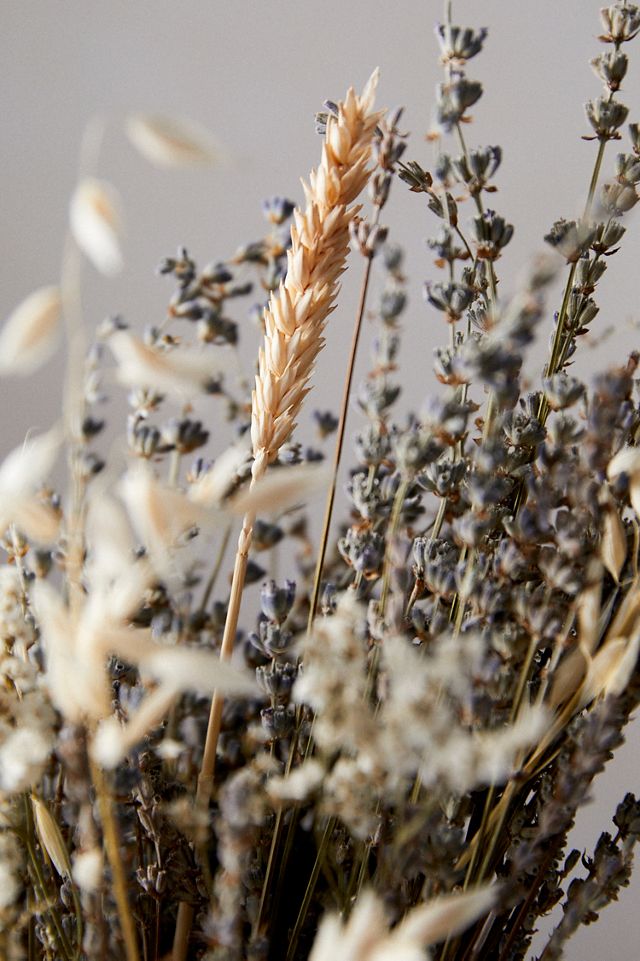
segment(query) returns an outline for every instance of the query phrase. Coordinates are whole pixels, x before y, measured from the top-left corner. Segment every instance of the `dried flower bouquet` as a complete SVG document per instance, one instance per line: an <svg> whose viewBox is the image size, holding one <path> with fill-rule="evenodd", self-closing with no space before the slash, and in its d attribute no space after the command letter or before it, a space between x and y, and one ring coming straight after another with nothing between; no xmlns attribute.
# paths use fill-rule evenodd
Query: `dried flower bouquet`
<svg viewBox="0 0 640 961"><path fill-rule="evenodd" d="M640 802L627 793L589 857L569 848L569 834L594 778L610 759L640 698L640 407L637 353L587 386L570 373L573 356L598 313L596 290L626 233L625 216L638 201L640 130L619 98L627 67L627 45L640 31L640 7L619 1L602 10L602 51L591 63L605 90L585 107L595 158L581 218L557 221L515 295L507 299L499 261L514 229L488 202L503 155L499 146L468 147L464 130L483 88L467 74L468 63L482 50L487 31L457 27L448 1L437 34L444 73L428 137L435 151L429 170L407 158L400 113L374 107L378 76L316 116L322 159L304 187L304 207L276 197L264 204L268 233L201 271L183 248L159 268L176 285L165 319L140 336L112 317L89 338L78 312L79 258L110 275L121 267L119 200L113 187L91 174L81 177L73 199L61 286L40 288L15 310L0 333L0 373L30 375L48 359L64 321L69 357L61 422L7 456L0 468L0 524L7 561L0 569L0 957L9 961L186 961L297 961L506 961L559 959L576 928L593 921L629 880L640 823ZM435 373L443 388L405 420L397 414L397 362L407 297L402 250L380 221L391 192L408 186L435 216L435 273L424 294L448 325L448 343L435 349ZM351 247L362 262L362 283L340 410L314 412L320 448L309 447L294 433ZM206 131L183 121L135 115L126 124L131 143L154 164L173 166L208 162L214 149ZM125 451L100 452L109 357L129 396ZM252 392L241 372L234 302L260 290L268 299L251 307L262 337ZM527 349L552 306L556 282L563 284L546 365L531 392L521 376ZM378 282L372 369L356 390L351 383L374 272ZM209 452L209 423L197 412L199 395L215 396L238 438L228 450ZM348 515L334 502L352 402L361 413L347 485ZM318 537L304 506L313 491L327 500ZM65 451L69 489L59 495L49 477ZM540 920L555 910L546 936L536 935ZM237 526L235 561L227 556Z"/></svg>

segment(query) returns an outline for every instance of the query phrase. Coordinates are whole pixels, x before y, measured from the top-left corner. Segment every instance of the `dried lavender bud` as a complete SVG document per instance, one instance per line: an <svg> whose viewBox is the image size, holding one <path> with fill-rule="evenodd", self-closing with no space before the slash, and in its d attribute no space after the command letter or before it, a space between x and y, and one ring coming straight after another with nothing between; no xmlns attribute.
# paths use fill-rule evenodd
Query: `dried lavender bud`
<svg viewBox="0 0 640 961"><path fill-rule="evenodd" d="M397 399L401 391L401 386L377 380L361 382L358 392L357 401L358 405L371 420L384 417L385 413Z"/></svg>
<svg viewBox="0 0 640 961"><path fill-rule="evenodd" d="M503 430L509 444L516 448L523 447L535 447L545 439L545 428L537 419L526 412L517 410L508 412L503 419Z"/></svg>
<svg viewBox="0 0 640 961"><path fill-rule="evenodd" d="M408 184L412 192L420 192L431 193L433 182L431 174L426 171L415 161L409 161L407 164L400 163L398 175L402 181Z"/></svg>
<svg viewBox="0 0 640 961"><path fill-rule="evenodd" d="M250 559L247 564L247 568L245 578L247 584L251 584L255 583L263 578L266 572L261 566L254 561Z"/></svg>
<svg viewBox="0 0 640 961"><path fill-rule="evenodd" d="M585 295L591 294L607 268L606 262L601 259L584 256L578 260L574 277L574 288L578 290Z"/></svg>
<svg viewBox="0 0 640 961"><path fill-rule="evenodd" d="M577 402L585 394L585 387L580 381L564 372L560 372L548 378L543 378L543 388L550 408L555 411L567 409Z"/></svg>
<svg viewBox="0 0 640 961"><path fill-rule="evenodd" d="M261 710L260 715L263 727L270 740L275 740L286 737L292 732L295 720L295 708L292 706L278 705Z"/></svg>
<svg viewBox="0 0 640 961"><path fill-rule="evenodd" d="M380 300L380 314L383 321L388 322L394 321L402 312L406 305L407 298L403 290L397 290L389 289L382 292Z"/></svg>
<svg viewBox="0 0 640 961"><path fill-rule="evenodd" d="M173 448L183 454L190 453L207 443L210 433L204 429L200 421L194 421L187 418L181 419L174 418L163 426L161 432L161 437L166 448Z"/></svg>
<svg viewBox="0 0 640 961"><path fill-rule="evenodd" d="M460 180L468 186L470 194L474 197L487 188L488 182L498 169L502 159L502 152L500 146L489 146L485 148L479 148L469 151L468 155L462 155L452 160L453 168Z"/></svg>
<svg viewBox="0 0 640 961"><path fill-rule="evenodd" d="M427 490L431 491L441 497L453 498L458 493L468 468L465 462L461 461L455 462L443 459L428 466L417 478L418 483Z"/></svg>
<svg viewBox="0 0 640 961"><path fill-rule="evenodd" d="M447 284L427 282L424 288L425 296L428 302L437 309L445 313L447 322L456 323L473 301L476 295L473 289L456 282L451 282Z"/></svg>
<svg viewBox="0 0 640 961"><path fill-rule="evenodd" d="M616 162L616 175L620 183L628 185L637 185L640 181L640 159L634 154L626 154L622 153L617 155Z"/></svg>
<svg viewBox="0 0 640 961"><path fill-rule="evenodd" d="M320 605L321 612L323 616L328 616L335 613L337 602L337 590L334 584L329 582L324 585L322 591Z"/></svg>
<svg viewBox="0 0 640 961"><path fill-rule="evenodd" d="M388 457L391 451L391 437L380 422L376 421L365 426L356 436L354 442L356 454L360 462L368 466L378 466Z"/></svg>
<svg viewBox="0 0 640 961"><path fill-rule="evenodd" d="M617 49L600 54L590 61L595 73L612 92L616 92L620 88L622 81L626 75L628 64L628 57L621 51Z"/></svg>
<svg viewBox="0 0 640 961"><path fill-rule="evenodd" d="M454 233L448 225L442 223L435 237L427 239L427 245L437 253L439 259L448 263L452 263L457 260L463 260L468 258L468 253L464 247L457 245Z"/></svg>
<svg viewBox="0 0 640 961"><path fill-rule="evenodd" d="M402 247L398 244L387 242L382 249L382 264L385 270L393 274L398 274L402 266L404 258L404 252Z"/></svg>
<svg viewBox="0 0 640 961"><path fill-rule="evenodd" d="M619 217L634 207L639 198L633 186L625 183L613 182L603 184L601 191L601 203L604 209L614 217Z"/></svg>
<svg viewBox="0 0 640 961"><path fill-rule="evenodd" d="M640 30L640 9L637 5L624 2L619 2L600 10L600 15L605 33L599 37L600 40L618 45L634 38Z"/></svg>
<svg viewBox="0 0 640 961"><path fill-rule="evenodd" d="M356 571L368 579L378 576L384 556L385 542L381 535L368 529L361 529L350 527L343 538L338 539L338 549L345 562Z"/></svg>
<svg viewBox="0 0 640 961"><path fill-rule="evenodd" d="M480 259L494 260L498 258L502 249L507 245L513 236L514 228L509 224L502 217L491 210L486 210L483 214L474 218L472 222L472 229L477 245L477 254Z"/></svg>
<svg viewBox="0 0 640 961"><path fill-rule="evenodd" d="M634 123L629 125L629 132L632 143L633 153L640 156L640 124Z"/></svg>
<svg viewBox="0 0 640 961"><path fill-rule="evenodd" d="M267 619L280 625L285 621L290 612L295 600L296 586L295 582L291 580L285 580L283 588L278 587L275 581L271 580L263 585L260 592L260 601L262 612Z"/></svg>
<svg viewBox="0 0 640 961"><path fill-rule="evenodd" d="M438 23L435 32L441 49L443 62L454 60L464 62L477 55L481 51L489 30L482 28L476 31L471 28Z"/></svg>
<svg viewBox="0 0 640 961"><path fill-rule="evenodd" d="M613 818L613 822L619 830L620 835L623 840L630 835L640 839L640 803L632 793L627 793L622 801L617 808Z"/></svg>
<svg viewBox="0 0 640 961"><path fill-rule="evenodd" d="M262 617L259 622L257 633L251 632L248 638L253 647L267 657L272 658L285 654L290 648L294 639L292 632L284 630L277 624Z"/></svg>
<svg viewBox="0 0 640 961"><path fill-rule="evenodd" d="M199 340L204 343L226 344L232 346L236 346L238 342L238 327L237 323L211 311L207 310L197 322L197 335Z"/></svg>
<svg viewBox="0 0 640 961"><path fill-rule="evenodd" d="M388 231L386 227L376 224L370 225L365 219L354 219L350 221L349 230L352 243L357 246L362 256L369 258L374 257L385 241L387 236Z"/></svg>
<svg viewBox="0 0 640 961"><path fill-rule="evenodd" d="M338 107L335 102L328 100L324 102L325 111L315 113L315 127L316 133L324 137L326 134L326 128L327 120L329 115L338 116Z"/></svg>
<svg viewBox="0 0 640 961"><path fill-rule="evenodd" d="M253 538L252 543L255 550L266 550L272 548L282 540L284 536L284 532L282 528L277 525L258 519L257 519L253 527Z"/></svg>
<svg viewBox="0 0 640 961"><path fill-rule="evenodd" d="M440 197L431 191L427 204L430 210L438 217L444 220L452 227L456 227L458 223L458 209L456 201L450 193L446 191L444 200Z"/></svg>
<svg viewBox="0 0 640 961"><path fill-rule="evenodd" d="M297 666L288 662L283 664L275 663L268 667L260 666L256 668L256 679L262 690L271 697L281 700L288 700L298 672Z"/></svg>
<svg viewBox="0 0 640 961"><path fill-rule="evenodd" d="M423 427L441 443L447 445L453 445L463 438L466 433L470 414L478 408L472 401L462 399L464 395L459 390L445 397L433 395L429 396L423 406L421 419ZM431 452L436 453L433 447Z"/></svg>
<svg viewBox="0 0 640 961"><path fill-rule="evenodd" d="M83 437L87 440L99 434L104 429L105 423L103 420L97 420L89 416L82 421L81 430Z"/></svg>
<svg viewBox="0 0 640 961"><path fill-rule="evenodd" d="M143 420L138 419L135 415L129 418L127 429L127 439L129 447L134 453L143 458L148 459L159 453L166 451L168 448L163 444L161 434L159 429Z"/></svg>
<svg viewBox="0 0 640 961"><path fill-rule="evenodd" d="M285 198L276 196L262 201L262 210L264 215L269 222L275 225L280 225L286 222L291 216L295 208L295 204Z"/></svg>
<svg viewBox="0 0 640 961"><path fill-rule="evenodd" d="M622 104L604 97L600 97L596 100L588 101L585 107L587 118L596 133L599 140L605 141L619 138L618 130L626 120L628 113L628 108Z"/></svg>
<svg viewBox="0 0 640 961"><path fill-rule="evenodd" d="M568 263L575 263L589 248L596 234L596 227L589 227L582 222L570 221L560 219L554 223L549 233L544 236L544 240L559 251L566 259Z"/></svg>
<svg viewBox="0 0 640 961"><path fill-rule="evenodd" d="M467 109L472 106L481 98L483 91L481 83L467 79L464 75L454 74L450 83L439 84L436 89L436 99L435 120L437 125L445 132L449 133L463 118Z"/></svg>

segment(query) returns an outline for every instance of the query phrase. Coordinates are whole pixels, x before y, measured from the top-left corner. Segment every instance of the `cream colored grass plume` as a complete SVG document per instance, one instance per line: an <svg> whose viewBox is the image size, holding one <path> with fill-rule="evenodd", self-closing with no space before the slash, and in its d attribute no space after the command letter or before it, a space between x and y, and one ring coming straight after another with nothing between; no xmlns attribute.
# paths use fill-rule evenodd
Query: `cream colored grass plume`
<svg viewBox="0 0 640 961"><path fill-rule="evenodd" d="M320 165L310 176L308 185L303 183L307 207L294 213L286 278L272 294L264 314L265 336L260 352L252 404L251 436L253 449L252 485L259 480L293 431L317 357L324 343L323 334L327 319L334 307L349 248L349 224L361 208L353 204L368 182L372 138L382 113L374 111L374 97L379 77L376 69L360 95L350 88L344 100L328 118ZM227 617L221 650L221 659L230 659L235 638L255 515L250 509L244 518L237 548ZM196 800L197 805L206 805L211 794L223 700L218 693L213 698ZM181 905L174 951L175 961L184 956L190 923L187 905Z"/></svg>

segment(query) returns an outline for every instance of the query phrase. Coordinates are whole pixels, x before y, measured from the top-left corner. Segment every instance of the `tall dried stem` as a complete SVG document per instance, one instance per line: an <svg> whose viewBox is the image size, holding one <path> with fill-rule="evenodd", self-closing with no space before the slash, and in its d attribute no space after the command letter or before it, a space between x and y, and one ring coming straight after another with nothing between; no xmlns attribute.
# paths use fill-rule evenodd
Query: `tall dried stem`
<svg viewBox="0 0 640 961"><path fill-rule="evenodd" d="M376 70L359 96L351 88L334 113L328 116L320 166L303 186L307 203L305 211L295 210L285 279L272 294L264 314L265 336L260 352L252 400L251 434L253 449L252 486L261 478L293 431L317 357L324 344L323 332L329 314L333 311L349 247L349 225L360 209L352 205L368 181L371 143L380 114L372 109L378 76ZM250 512L244 518L236 553L231 591L220 656L225 660L231 657L236 633L255 516ZM223 704L222 697L216 693L212 702L202 764L196 792L196 805L205 808L211 795ZM189 933L188 906L181 903L174 945L174 961L185 959Z"/></svg>

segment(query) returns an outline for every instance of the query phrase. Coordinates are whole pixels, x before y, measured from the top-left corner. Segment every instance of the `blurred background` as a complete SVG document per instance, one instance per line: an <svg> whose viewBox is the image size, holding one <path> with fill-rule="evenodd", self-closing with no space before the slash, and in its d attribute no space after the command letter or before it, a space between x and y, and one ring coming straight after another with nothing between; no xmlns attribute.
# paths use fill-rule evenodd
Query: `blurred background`
<svg viewBox="0 0 640 961"><path fill-rule="evenodd" d="M94 174L112 182L121 194L125 220L124 269L116 279L104 279L88 265L83 274L83 312L90 333L107 314L119 313L138 330L163 318L172 286L153 272L157 263L183 243L200 264L229 258L238 246L264 234L261 199L279 194L301 201L299 181L319 159L320 142L314 132L314 115L326 98L339 99L350 84L360 89L375 66L380 66L379 104L406 107L402 127L412 133L404 159L416 159L429 169L434 155L424 136L430 124L434 85L442 78L433 28L442 6L432 0L407 0L394 4L336 0L303 3L292 0L137 0L110 0L108 4L78 0L2 0L0 108L4 122L0 158L4 228L0 237L0 315L5 316L35 287L58 282L69 202L76 180L80 144L88 121L99 115L107 128ZM599 0L539 0L535 3L454 0L454 19L462 25L490 27L484 52L470 64L469 74L486 88L466 134L469 145L500 144L504 152L493 206L515 226L515 236L498 266L501 297L506 297L554 220L578 215L583 208L596 146L579 139L590 132L582 104L601 92L588 61L600 51ZM438 316L423 303L422 285L437 273L424 241L438 226L422 199L397 182L384 214L393 240L405 246L410 305L403 318L405 348L401 360L405 407L417 409L434 383L431 368L432 349L449 336ZM593 327L598 349L582 346L576 372L584 377L640 347L639 224L631 214L621 252L614 258L596 296L602 310ZM131 111L187 116L208 126L219 144L219 162L209 169L165 172L152 167L128 144L122 121ZM61 349L47 367L31 378L0 380L2 455L21 441L29 427L47 428L59 412L64 361ZM592 961L606 952L618 961L635 960L640 939L639 879L595 926L582 930L569 945L568 961ZM308 412L334 406L340 386L362 266L355 259L333 318L299 439L311 440ZM627 745L598 784L594 802L583 810L573 843L590 851L625 790L640 790L638 746ZM630 120L640 120L640 42L628 45L631 65L620 99L630 107ZM253 321L238 313L248 373L260 338ZM549 321L531 356L532 373L545 361L552 312L559 304L558 293L549 303ZM227 441L220 408L211 403L207 414L212 435ZM609 145L602 171L612 170L617 146ZM359 370L364 373L368 359L366 329Z"/></svg>

